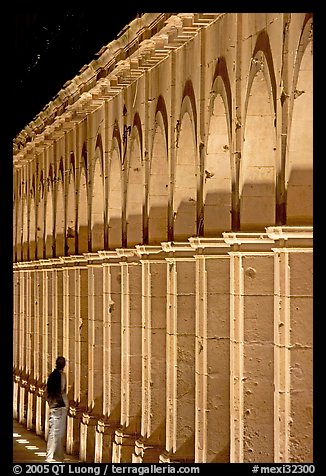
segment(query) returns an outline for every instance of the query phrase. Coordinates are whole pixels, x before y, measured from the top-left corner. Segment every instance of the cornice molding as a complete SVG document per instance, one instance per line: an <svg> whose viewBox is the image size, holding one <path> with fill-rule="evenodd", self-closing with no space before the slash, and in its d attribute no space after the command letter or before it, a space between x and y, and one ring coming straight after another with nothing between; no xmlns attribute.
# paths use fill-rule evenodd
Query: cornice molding
<svg viewBox="0 0 326 476"><path fill-rule="evenodd" d="M126 25L121 34L114 40L106 45L97 53L98 58L85 65L74 78L66 82L58 93L42 110L14 139L14 166L18 166L21 159L26 153L27 147L35 148L36 141L40 143L57 128L56 133L60 133L60 129L64 128L64 121L68 122L81 106L84 108L84 100L88 101L91 109L100 107L102 102L109 100L143 75L145 71L152 68L170 55L172 50L188 42L201 30L217 20L226 13L188 13L184 14L160 13L146 13Z"/></svg>

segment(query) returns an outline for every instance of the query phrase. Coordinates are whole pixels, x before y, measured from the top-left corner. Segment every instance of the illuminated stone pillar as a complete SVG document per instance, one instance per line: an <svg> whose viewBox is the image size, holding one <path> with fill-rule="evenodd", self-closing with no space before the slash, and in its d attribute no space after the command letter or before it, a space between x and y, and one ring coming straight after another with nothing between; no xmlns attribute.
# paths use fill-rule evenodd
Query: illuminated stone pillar
<svg viewBox="0 0 326 476"><path fill-rule="evenodd" d="M229 462L230 444L230 288L230 258L228 254L229 247L222 238L189 238L190 242L196 252L196 328L195 367L196 371L195 384L195 406L196 410L195 423L195 461L200 463Z"/></svg>
<svg viewBox="0 0 326 476"><path fill-rule="evenodd" d="M232 246L230 253L231 288L230 337L230 349L231 379L230 398L231 420L231 445L230 458L231 462L272 462L274 449L274 326L274 258L271 249L272 240L265 234L247 233L223 233L224 240Z"/></svg>
<svg viewBox="0 0 326 476"><path fill-rule="evenodd" d="M135 446L135 441L140 435L141 397L141 372L142 334L141 330L142 320L141 314L142 294L142 268L136 256L136 250L118 249L118 252L123 260L121 263L121 291L122 295L121 318L121 408L120 424L121 426L115 433L115 439L113 445L113 449L112 462L132 462L132 456Z"/></svg>
<svg viewBox="0 0 326 476"><path fill-rule="evenodd" d="M39 261L35 261L34 272L34 334L33 332L34 340L34 374L36 389L35 393L36 397L36 434L42 436L43 436L42 407L42 395L39 391L42 387L42 335L42 323L43 299L44 297L42 291L43 286L42 277L43 272Z"/></svg>
<svg viewBox="0 0 326 476"><path fill-rule="evenodd" d="M313 462L313 249L313 234L312 227L268 227L267 232L269 237L275 240L274 254L275 270L275 310L274 314L275 348L274 358L275 362L274 377L275 381L274 414L274 431L275 435L274 454L274 461L282 463L289 462Z"/></svg>
<svg viewBox="0 0 326 476"><path fill-rule="evenodd" d="M88 375L87 398L87 412L83 413L81 424L81 442L80 457L82 461L90 462L94 461L95 451L95 446L96 428L98 420L102 417L103 401L103 335L104 328L103 317L103 274L102 257L97 253L85 253L84 255L88 262Z"/></svg>
<svg viewBox="0 0 326 476"><path fill-rule="evenodd" d="M26 338L26 373L28 377L28 382L27 389L28 393L27 400L27 422L26 420L27 429L32 430L35 428L35 424L33 422L35 419L35 407L34 403L35 387L33 379L32 364L32 281L31 276L30 263L25 263L26 270L25 271L26 295L26 310L25 314L26 326L25 332Z"/></svg>
<svg viewBox="0 0 326 476"><path fill-rule="evenodd" d="M52 368L51 354L48 352L49 348L49 327L51 326L52 306L52 298L51 283L49 287L49 279L52 284L51 275L51 268L52 264L50 260L39 260L37 272L37 286L38 318L36 324L38 332L38 351L39 359L38 374L36 382L36 433L43 436L47 433L47 407L45 389L48 376Z"/></svg>
<svg viewBox="0 0 326 476"><path fill-rule="evenodd" d="M69 400L70 404L67 421L67 441L66 450L68 454L80 454L80 431L82 416L87 408L87 384L88 362L88 277L87 260L82 256L71 256L70 259L71 264L70 271L70 278L71 290L74 281L72 296L70 301L70 308L75 318L69 321L70 331L70 337L68 345L70 349L70 360L69 364L70 376L72 384L69 390Z"/></svg>
<svg viewBox="0 0 326 476"><path fill-rule="evenodd" d="M20 380L19 371L19 298L19 288L20 286L18 265L14 263L13 272L13 362L14 368L13 391L13 418L17 420L19 419L19 384Z"/></svg>
<svg viewBox="0 0 326 476"><path fill-rule="evenodd" d="M18 263L18 267L19 271L18 273L19 285L19 322L18 326L19 332L19 340L18 365L20 376L21 376L19 394L19 422L22 424L26 424L27 410L27 398L28 400L27 389L28 377L26 371L25 362L26 350L25 346L26 342L25 325L26 321L25 318L25 314L26 300L25 295L26 289L25 276L25 272L23 268L22 263Z"/></svg>
<svg viewBox="0 0 326 476"><path fill-rule="evenodd" d="M141 418L141 438L136 441L132 462L138 463L159 462L159 455L165 450L166 422L166 311L167 300L166 296L167 270L167 263L165 259L165 254L160 246L137 246L137 252L141 256L142 276L142 395Z"/></svg>
<svg viewBox="0 0 326 476"><path fill-rule="evenodd" d="M102 350L103 358L102 371L101 378L103 387L102 392L102 416L97 422L95 436L95 452L94 461L112 463L112 444L114 439L115 431L120 427L121 397L121 274L120 257L116 251L98 251L103 260L103 346Z"/></svg>
<svg viewBox="0 0 326 476"><path fill-rule="evenodd" d="M194 462L195 454L195 320L196 316L195 309L195 297L196 265L194 257L194 251L189 243L162 243L163 250L170 253L166 259L168 263L167 280L167 330L166 405L167 420L166 425L166 451L160 455L159 462Z"/></svg>
<svg viewBox="0 0 326 476"><path fill-rule="evenodd" d="M56 359L59 355L63 355L63 326L64 304L64 291L63 287L64 277L64 273L63 268L64 262L62 258L53 258L45 261L48 263L46 276L47 280L47 303L46 305L49 313L49 317L47 325L48 329L47 336L47 359L46 380L54 368ZM44 436L47 441L49 426L49 408L47 403L45 403L44 414L45 425L44 432Z"/></svg>

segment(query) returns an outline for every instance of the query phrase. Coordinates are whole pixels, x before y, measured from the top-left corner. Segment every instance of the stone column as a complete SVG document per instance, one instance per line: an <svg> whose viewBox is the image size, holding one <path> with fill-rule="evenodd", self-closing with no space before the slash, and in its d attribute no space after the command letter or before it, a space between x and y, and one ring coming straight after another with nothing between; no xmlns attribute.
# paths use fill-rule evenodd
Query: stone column
<svg viewBox="0 0 326 476"><path fill-rule="evenodd" d="M28 382L27 389L28 393L27 410L27 429L31 430L35 430L35 409L34 403L35 387L33 379L32 354L32 285L32 281L31 276L30 263L26 262L25 264L26 304L25 320L26 320L25 336L26 340L26 373L28 377Z"/></svg>
<svg viewBox="0 0 326 476"><path fill-rule="evenodd" d="M80 454L80 431L82 416L87 407L87 385L88 363L88 278L87 259L83 256L72 256L63 258L66 264L70 261L69 274L69 280L71 295L69 293L69 307L71 314L71 319L69 319L69 340L65 347L69 349L69 378L71 383L68 391L69 403L69 408L67 422L67 435L66 450L68 454Z"/></svg>
<svg viewBox="0 0 326 476"><path fill-rule="evenodd" d="M194 257L194 252L189 243L162 243L163 250L170 253L166 259L168 263L167 280L167 337L166 344L167 348L166 403L167 420L166 425L166 451L159 456L160 463L175 462L187 463L194 462L195 456L195 317L195 297L196 265Z"/></svg>
<svg viewBox="0 0 326 476"><path fill-rule="evenodd" d="M66 360L66 366L65 370L67 381L67 389L68 401L72 400L72 385L74 385L75 346L76 298L76 273L75 266L77 261L75 256L68 256L59 258L60 268L56 277L56 284L58 300L58 312L55 331L58 336L57 356L62 354ZM73 444L69 438L70 422L69 410L68 409L66 448L67 453L71 453L70 441ZM77 441L80 441L78 436Z"/></svg>
<svg viewBox="0 0 326 476"><path fill-rule="evenodd" d="M18 326L19 338L19 350L18 355L19 367L20 377L21 375L19 394L19 422L22 424L26 424L27 412L27 403L28 397L27 392L28 376L26 372L25 360L26 354L26 350L25 346L26 342L25 325L26 321L25 316L26 299L25 295L26 289L25 277L26 273L25 274L23 263L18 263L19 297L19 322Z"/></svg>
<svg viewBox="0 0 326 476"><path fill-rule="evenodd" d="M136 441L132 462L138 463L159 462L159 455L165 450L166 422L166 312L167 295L166 291L167 275L167 263L165 259L165 254L160 246L136 246L138 253L141 257L142 275L142 395L141 418L141 438Z"/></svg>
<svg viewBox="0 0 326 476"><path fill-rule="evenodd" d="M37 378L35 374L35 364L34 360L35 346L35 338L34 334L35 330L35 300L36 302L35 293L35 262L29 262L28 281L29 279L29 297L28 301L29 311L29 337L28 335L30 352L29 359L30 376L29 381L28 410L27 410L28 428L36 430L36 401L37 395L36 391L37 387Z"/></svg>
<svg viewBox="0 0 326 476"><path fill-rule="evenodd" d="M274 461L282 463L289 462L313 462L313 241L313 232L312 227L268 227L267 232L269 237L275 240L274 254L275 272L275 309L274 316L275 348L274 357L275 361L274 376L275 383L274 412L274 431L275 435L274 454Z"/></svg>
<svg viewBox="0 0 326 476"><path fill-rule="evenodd" d="M54 368L56 359L59 355L63 355L63 326L64 304L64 293L63 284L64 280L63 263L64 263L62 258L53 258L45 261L49 267L46 273L47 283L47 308L50 312L47 325L48 329L47 336L47 369L46 369L44 389L48 377ZM46 403L44 409L45 415L44 417L45 421L44 436L47 441L49 426L48 422L49 416L49 408Z"/></svg>
<svg viewBox="0 0 326 476"><path fill-rule="evenodd" d="M136 256L136 250L118 249L117 251L123 261L121 263L121 360L121 408L120 423L121 427L115 432L115 439L113 445L112 463L125 462L131 462L136 440L140 435L141 397L141 362L142 342L141 323L142 325L141 311L142 293L141 266Z"/></svg>
<svg viewBox="0 0 326 476"><path fill-rule="evenodd" d="M112 444L114 440L115 432L120 425L121 401L121 274L120 257L116 251L98 251L103 260L103 346L102 350L103 356L102 372L101 377L103 383L102 396L102 417L97 421L95 437L95 452L94 461L112 463Z"/></svg>
<svg viewBox="0 0 326 476"><path fill-rule="evenodd" d="M36 389L35 393L36 397L36 434L42 436L43 435L42 408L42 391L40 394L39 390L42 389L42 344L43 304L43 273L39 261L35 261L34 272L34 297L35 301L34 314L34 373Z"/></svg>
<svg viewBox="0 0 326 476"><path fill-rule="evenodd" d="M13 267L13 361L14 369L13 392L13 418L19 420L19 384L20 380L19 371L19 298L19 289L20 285L18 264L16 263Z"/></svg>
<svg viewBox="0 0 326 476"><path fill-rule="evenodd" d="M229 462L230 456L230 300L230 266L229 247L222 238L190 238L189 240L196 253L196 336L195 359L196 364L195 391L195 461L201 463Z"/></svg>
<svg viewBox="0 0 326 476"><path fill-rule="evenodd" d="M47 438L48 433L48 420L49 412L47 406L45 395L46 382L49 374L53 369L53 363L51 357L52 309L52 270L53 264L51 260L39 260L38 281L39 320L38 322L39 328L39 351L40 361L39 374L36 391L37 398L36 411L37 409L36 419L37 433Z"/></svg>
<svg viewBox="0 0 326 476"><path fill-rule="evenodd" d="M231 385L230 389L231 435L230 462L273 462L274 433L273 429L274 419L273 412L274 396L274 258L271 249L272 240L265 234L247 233L223 233L224 240L233 247L230 252L231 278L230 346Z"/></svg>
<svg viewBox="0 0 326 476"><path fill-rule="evenodd" d="M97 422L102 415L103 403L103 377L102 372L103 358L103 276L102 257L97 253L84 253L85 258L88 260L88 374L87 397L87 411L83 413L81 424L80 451L80 457L82 461L90 462L94 461L95 451L95 435Z"/></svg>

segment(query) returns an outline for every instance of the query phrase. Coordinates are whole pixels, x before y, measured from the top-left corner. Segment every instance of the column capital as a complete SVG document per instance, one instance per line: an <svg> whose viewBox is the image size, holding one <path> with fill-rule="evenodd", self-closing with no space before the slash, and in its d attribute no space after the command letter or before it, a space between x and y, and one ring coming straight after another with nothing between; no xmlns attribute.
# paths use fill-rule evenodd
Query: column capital
<svg viewBox="0 0 326 476"><path fill-rule="evenodd" d="M76 265L82 265L86 266L87 264L87 259L82 255L72 255L68 256L60 257L61 262L63 267L76 267Z"/></svg>
<svg viewBox="0 0 326 476"><path fill-rule="evenodd" d="M268 236L273 239L278 249L284 248L307 249L311 249L313 246L313 226L280 226L278 227L267 227L266 230Z"/></svg>
<svg viewBox="0 0 326 476"><path fill-rule="evenodd" d="M209 238L199 237L190 237L189 240L191 247L199 253L198 257L199 256L204 255L204 256L208 255L217 255L226 254L230 248L230 244L225 242L224 238L217 238L213 237Z"/></svg>
<svg viewBox="0 0 326 476"><path fill-rule="evenodd" d="M83 255L87 261L88 264L91 265L95 265L97 266L102 265L103 261L103 257L97 252L91 252L87 253L83 253Z"/></svg>
<svg viewBox="0 0 326 476"><path fill-rule="evenodd" d="M99 250L98 253L102 258L106 262L116 259L120 259L120 255L118 254L117 250L107 250L109 251L103 250Z"/></svg>
<svg viewBox="0 0 326 476"><path fill-rule="evenodd" d="M163 247L160 245L155 246L151 245L136 245L136 253L140 256L145 255L149 255L158 254L162 252L164 252Z"/></svg>
<svg viewBox="0 0 326 476"><path fill-rule="evenodd" d="M268 252L272 251L271 248L275 241L269 237L267 233L248 232L224 232L223 235L224 241L231 246L230 253L239 252Z"/></svg>
<svg viewBox="0 0 326 476"><path fill-rule="evenodd" d="M167 253L165 260L170 263L173 263L177 261L194 261L195 257L195 251L190 242L162 242L162 247L164 252Z"/></svg>
<svg viewBox="0 0 326 476"><path fill-rule="evenodd" d="M174 252L172 253L179 252L193 252L193 249L190 242L176 242L173 241L169 242L163 242L161 243L163 251L168 252Z"/></svg>

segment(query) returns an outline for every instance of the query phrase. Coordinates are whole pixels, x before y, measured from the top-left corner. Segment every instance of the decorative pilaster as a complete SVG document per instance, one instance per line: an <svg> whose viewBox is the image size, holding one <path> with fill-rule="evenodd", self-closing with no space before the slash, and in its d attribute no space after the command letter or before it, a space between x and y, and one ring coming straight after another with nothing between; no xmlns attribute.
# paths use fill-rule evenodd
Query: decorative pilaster
<svg viewBox="0 0 326 476"><path fill-rule="evenodd" d="M222 238L203 238L198 237L188 239L196 252L195 258L196 264L196 337L195 360L196 367L195 390L195 461L200 463L229 462L230 446L230 321L230 258L228 252L230 248Z"/></svg>
<svg viewBox="0 0 326 476"><path fill-rule="evenodd" d="M273 429L274 377L274 328L273 324L274 302L274 258L271 249L272 241L266 234L246 233L223 233L224 241L232 246L230 253L231 277L230 347L231 385L230 390L231 430L231 439L230 458L231 462L273 462L274 433Z"/></svg>
<svg viewBox="0 0 326 476"><path fill-rule="evenodd" d="M99 255L102 257L103 277L103 324L102 373L101 379L103 388L102 391L102 416L98 421L96 426L95 441L95 461L111 463L112 459L113 444L115 432L120 426L121 400L121 272L120 257L116 251L98 251Z"/></svg>
<svg viewBox="0 0 326 476"><path fill-rule="evenodd" d="M85 257L77 255L63 258L70 282L65 284L66 293L68 284L72 292L66 304L71 312L71 315L66 323L65 329L66 337L69 332L69 339L66 338L66 348L69 353L68 397L70 403L67 420L67 435L66 450L68 454L80 454L81 423L83 414L87 408L87 396L88 354L88 276L87 261ZM73 385L69 385L70 378Z"/></svg>
<svg viewBox="0 0 326 476"><path fill-rule="evenodd" d="M121 258L121 335L121 409L120 423L121 429L116 431L113 446L113 451L112 462L131 462L135 441L140 434L141 396L141 354L142 350L141 311L142 295L141 286L142 282L141 277L141 267L134 250L122 249L118 249L117 251Z"/></svg>
<svg viewBox="0 0 326 476"><path fill-rule="evenodd" d="M274 400L274 431L275 435L274 454L274 462L309 462L313 460L313 323L313 231L312 227L268 227L266 230L269 237L275 241L274 252L275 274L274 305L274 332L275 336L274 369L275 395Z"/></svg>
<svg viewBox="0 0 326 476"><path fill-rule="evenodd" d="M164 451L165 445L166 396L165 392L166 386L166 301L167 263L161 246L137 246L136 250L141 257L142 275L142 394L141 417L141 438L136 441L134 453L132 461L141 463L158 462L160 454Z"/></svg>
<svg viewBox="0 0 326 476"><path fill-rule="evenodd" d="M166 402L167 419L166 424L166 452L161 454L159 460L163 462L162 458L172 462L194 462L195 454L195 324L196 317L195 312L195 278L196 268L193 249L189 243L169 243L162 243L163 250L168 253L167 261L168 265L167 284L167 333Z"/></svg>
<svg viewBox="0 0 326 476"><path fill-rule="evenodd" d="M84 253L84 257L88 260L88 318L87 327L88 337L87 341L88 345L88 374L87 397L87 412L84 412L81 423L81 436L80 457L82 461L94 461L95 451L95 432L98 420L102 415L103 404L102 400L103 396L103 327L103 274L102 257L97 253Z"/></svg>

